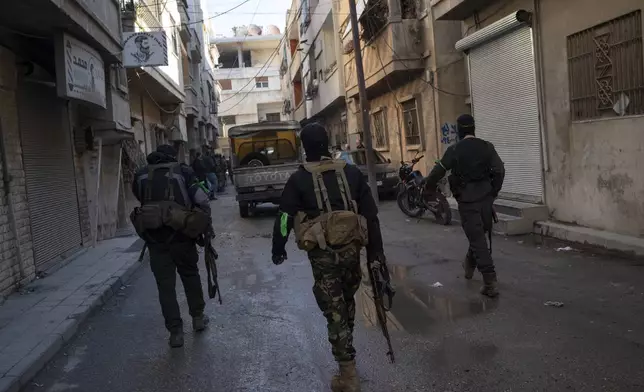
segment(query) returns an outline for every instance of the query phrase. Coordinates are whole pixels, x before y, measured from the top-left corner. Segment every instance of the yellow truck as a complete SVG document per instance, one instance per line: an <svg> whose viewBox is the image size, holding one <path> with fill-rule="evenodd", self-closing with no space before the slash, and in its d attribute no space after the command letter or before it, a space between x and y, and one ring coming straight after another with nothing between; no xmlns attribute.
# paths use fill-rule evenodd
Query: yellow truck
<svg viewBox="0 0 644 392"><path fill-rule="evenodd" d="M296 121L282 121L278 122L264 122L235 126L229 129L228 134L230 142L233 177L240 215L245 218L254 212L256 206L263 203L279 204L282 191L287 180L302 162L302 157L299 138L300 124Z"/></svg>

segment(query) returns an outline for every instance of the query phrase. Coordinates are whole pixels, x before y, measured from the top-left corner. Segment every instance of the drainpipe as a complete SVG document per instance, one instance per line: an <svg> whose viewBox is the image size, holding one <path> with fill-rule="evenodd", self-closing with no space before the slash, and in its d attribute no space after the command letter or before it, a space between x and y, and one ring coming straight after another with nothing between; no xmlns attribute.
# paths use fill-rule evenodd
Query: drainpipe
<svg viewBox="0 0 644 392"><path fill-rule="evenodd" d="M539 115L542 149L542 159L544 172L550 172L549 164L548 149L545 116L545 95L543 57L543 49L541 37L541 19L540 0L534 0L533 31L533 37L535 49L535 67L537 82L539 105Z"/></svg>
<svg viewBox="0 0 644 392"><path fill-rule="evenodd" d="M12 194L11 183L12 177L9 172L7 160L6 148L1 118L0 121L0 152L1 156L4 190L7 196L8 210L9 219L11 227L11 230L14 236L15 246L17 251L16 254L16 260L18 264L20 280L18 282L18 286L25 278L25 274L20 246L20 239L14 209L14 203Z"/></svg>

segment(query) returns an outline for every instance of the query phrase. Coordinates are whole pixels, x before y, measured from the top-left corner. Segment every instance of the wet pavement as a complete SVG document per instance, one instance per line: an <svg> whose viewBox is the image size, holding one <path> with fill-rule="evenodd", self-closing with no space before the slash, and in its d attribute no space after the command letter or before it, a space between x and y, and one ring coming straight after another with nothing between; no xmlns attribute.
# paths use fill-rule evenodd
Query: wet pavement
<svg viewBox="0 0 644 392"><path fill-rule="evenodd" d="M360 289L357 298L359 309L355 340L363 392L417 391L644 391L644 282L644 266L640 261L578 251L555 251L561 244L535 241L530 237L494 237L494 249L503 295L497 300L484 299L478 294L480 275L470 282L464 281L460 267L466 243L459 226L438 226L429 219L409 219L402 215L393 202L384 202L381 214L386 250L397 291L389 322L397 363L388 364L385 342L376 324L367 289ZM290 244L289 259L281 267L270 263L270 239L275 210L247 219L240 219L233 196L224 196L213 203L223 305L210 301L206 310L214 322L206 333L197 336L187 329L186 344L182 349L169 349L157 298L156 287L148 265L141 269L122 292L82 327L79 336L40 373L26 392L193 391L279 391L308 392L329 391L328 384L334 370L324 320L313 298L311 269L303 253ZM565 306L558 308L543 305L548 301L561 301ZM181 292L180 302L188 322L186 299Z"/></svg>

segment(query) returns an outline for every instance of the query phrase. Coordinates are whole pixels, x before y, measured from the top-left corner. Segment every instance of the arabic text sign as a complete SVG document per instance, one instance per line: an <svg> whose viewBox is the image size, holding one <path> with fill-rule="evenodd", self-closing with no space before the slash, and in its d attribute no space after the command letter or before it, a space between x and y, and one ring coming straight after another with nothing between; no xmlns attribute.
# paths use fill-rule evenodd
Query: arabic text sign
<svg viewBox="0 0 644 392"><path fill-rule="evenodd" d="M76 99L92 103L106 109L106 84L104 63L99 53L88 45L66 34L62 34L56 38L56 70L58 95L63 98Z"/></svg>
<svg viewBox="0 0 644 392"><path fill-rule="evenodd" d="M164 66L168 65L168 52L166 31L142 32L131 32L123 34L123 63L126 68L144 67L153 66Z"/></svg>

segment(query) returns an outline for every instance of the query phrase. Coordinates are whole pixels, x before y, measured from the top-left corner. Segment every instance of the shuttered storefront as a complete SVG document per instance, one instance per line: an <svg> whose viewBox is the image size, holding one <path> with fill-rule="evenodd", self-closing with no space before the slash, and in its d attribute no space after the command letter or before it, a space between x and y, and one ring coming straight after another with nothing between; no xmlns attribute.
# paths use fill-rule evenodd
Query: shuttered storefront
<svg viewBox="0 0 644 392"><path fill-rule="evenodd" d="M20 86L18 101L23 160L30 214L32 239L36 265L42 267L51 262L57 261L60 257L81 246L81 233L79 219L79 212L70 134L66 128L64 103L57 98L54 88L32 83L24 83Z"/></svg>
<svg viewBox="0 0 644 392"><path fill-rule="evenodd" d="M505 164L506 177L502 192L505 196L538 203L543 201L543 183L541 134L539 116L538 95L532 37L532 30L529 26L522 24L514 18L515 25L506 25L505 31L499 28L499 22L491 27L492 33L485 37L486 29L481 30L480 42L470 41L469 58L471 93L473 113L476 122L477 136L493 143Z"/></svg>

